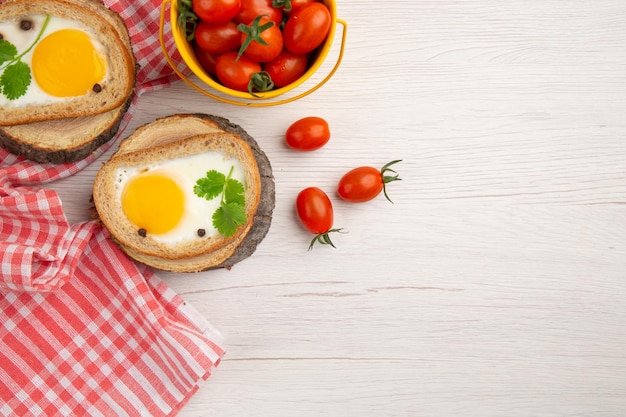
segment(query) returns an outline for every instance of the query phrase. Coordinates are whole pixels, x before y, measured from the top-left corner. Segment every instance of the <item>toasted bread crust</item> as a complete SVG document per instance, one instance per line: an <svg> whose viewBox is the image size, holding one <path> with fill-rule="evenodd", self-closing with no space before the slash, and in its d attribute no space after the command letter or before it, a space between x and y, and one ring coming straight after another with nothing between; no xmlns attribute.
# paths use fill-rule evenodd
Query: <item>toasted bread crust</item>
<svg viewBox="0 0 626 417"><path fill-rule="evenodd" d="M151 255L125 244L123 239L103 221L111 233L113 240L131 257L156 269L179 272L196 272L225 267L229 268L252 254L268 232L275 203L275 194L273 176L270 162L254 140L239 126L221 117L203 114L179 114L159 119L139 128L126 140L121 142L118 152L121 156L150 146L150 138L166 145L176 140L176 131L184 138L206 132L213 134L226 132L236 136L250 147L257 168L260 181L257 186L259 197L256 208L245 225L241 227L237 235L202 253L188 254L184 257L176 259ZM102 204L97 203L100 184L97 179L94 183L94 201L98 215L103 220ZM137 235L134 229L132 234Z"/></svg>
<svg viewBox="0 0 626 417"><path fill-rule="evenodd" d="M243 239L251 230L254 223L250 222L240 230L241 238L232 239L215 250L205 253L190 257L178 259L166 259L148 255L137 251L122 245L121 249L133 259L151 266L157 269L173 272L199 272L213 269L219 265L226 263L235 253L237 249L241 246ZM214 265L216 266L210 267L206 265Z"/></svg>
<svg viewBox="0 0 626 417"><path fill-rule="evenodd" d="M16 0L6 0L0 7L0 21L9 21L38 14L47 14L80 21L97 33L107 52L108 72L107 77L102 83L100 92L91 92L84 96L69 98L64 102L27 106L20 106L9 103L0 107L0 127L60 118L87 116L105 112L123 106L133 90L135 78L135 63L127 34L120 36L122 28L118 19L113 12L102 4L91 0L42 0L38 1Z"/></svg>
<svg viewBox="0 0 626 417"><path fill-rule="evenodd" d="M111 111L95 115L75 118L59 119L12 126L0 127L0 146L12 153L36 162L57 164L75 162L83 159L114 137L133 98L129 98L124 105Z"/></svg>
<svg viewBox="0 0 626 417"><path fill-rule="evenodd" d="M139 127L132 133L132 140L124 140L120 144L116 155L132 152L157 146L167 145L169 143L200 134L224 132L218 126L216 122L211 119L178 114L158 119Z"/></svg>

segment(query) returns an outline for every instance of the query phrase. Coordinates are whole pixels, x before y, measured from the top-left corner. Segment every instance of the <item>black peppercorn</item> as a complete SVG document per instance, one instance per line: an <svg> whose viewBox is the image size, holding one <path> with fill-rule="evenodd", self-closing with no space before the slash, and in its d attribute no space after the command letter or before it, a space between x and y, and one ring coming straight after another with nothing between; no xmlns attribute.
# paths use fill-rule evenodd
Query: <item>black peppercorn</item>
<svg viewBox="0 0 626 417"><path fill-rule="evenodd" d="M138 231L139 236L144 237L145 237L147 233L146 229L142 228L141 227Z"/></svg>
<svg viewBox="0 0 626 417"><path fill-rule="evenodd" d="M96 93L98 93L102 91L102 87L99 83L95 83L92 88L92 90Z"/></svg>
<svg viewBox="0 0 626 417"><path fill-rule="evenodd" d="M21 20L20 23L20 29L26 31L30 30L32 27L33 26L32 21L28 20Z"/></svg>
<svg viewBox="0 0 626 417"><path fill-rule="evenodd" d="M200 238L201 237L205 236L206 232L205 229L204 229L201 228L197 230L197 234Z"/></svg>

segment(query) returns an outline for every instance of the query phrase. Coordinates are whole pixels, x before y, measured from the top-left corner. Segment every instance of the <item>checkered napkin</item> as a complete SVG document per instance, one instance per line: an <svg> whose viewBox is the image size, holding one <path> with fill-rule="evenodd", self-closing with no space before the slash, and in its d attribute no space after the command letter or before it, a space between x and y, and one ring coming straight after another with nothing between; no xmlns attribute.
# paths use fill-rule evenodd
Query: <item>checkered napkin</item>
<svg viewBox="0 0 626 417"><path fill-rule="evenodd" d="M175 415L219 362L224 352L218 332L148 268L132 261L113 244L106 230L95 221L68 224L59 198L55 190L41 189L38 185L73 175L95 160L114 144L131 119L136 102L142 93L168 85L177 78L165 62L158 42L160 0L105 0L105 4L119 13L126 20L133 42L134 51L140 67L134 101L124 119L117 137L81 162L59 165L45 165L33 163L0 150L0 416L74 416ZM165 40L172 55L177 56L170 36Z"/></svg>

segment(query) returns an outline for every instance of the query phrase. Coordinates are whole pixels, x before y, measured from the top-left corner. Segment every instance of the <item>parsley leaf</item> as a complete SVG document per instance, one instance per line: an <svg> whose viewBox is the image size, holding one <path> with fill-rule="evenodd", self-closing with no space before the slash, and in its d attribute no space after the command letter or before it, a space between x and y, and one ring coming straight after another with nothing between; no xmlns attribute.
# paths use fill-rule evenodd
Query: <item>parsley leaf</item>
<svg viewBox="0 0 626 417"><path fill-rule="evenodd" d="M220 206L212 216L213 224L220 233L227 237L234 235L240 225L244 224L246 220L246 215L244 206L237 203L231 203L222 203Z"/></svg>
<svg viewBox="0 0 626 417"><path fill-rule="evenodd" d="M6 67L0 78L0 87L2 92L10 101L18 98L25 94L31 82L31 75L29 66L26 63L18 61Z"/></svg>
<svg viewBox="0 0 626 417"><path fill-rule="evenodd" d="M0 64L14 59L18 52L16 46L11 43L5 39L0 39Z"/></svg>
<svg viewBox="0 0 626 417"><path fill-rule="evenodd" d="M227 237L234 235L238 228L246 222L244 185L239 181L231 177L234 167L231 167L228 177L215 170L211 170L206 173L206 176L197 180L194 186L194 192L197 196L210 200L221 195L220 207L212 215L213 226L217 229L219 233Z"/></svg>
<svg viewBox="0 0 626 417"><path fill-rule="evenodd" d="M10 100L15 100L25 94L32 79L30 67L29 65L21 61L22 57L30 51L40 40L47 26L51 15L47 15L36 38L32 44L25 50L19 54L15 45L5 39L0 39L0 92Z"/></svg>
<svg viewBox="0 0 626 417"><path fill-rule="evenodd" d="M244 205L245 203L244 188L242 183L234 179L230 178L226 181L224 188L224 198L227 203L234 203Z"/></svg>
<svg viewBox="0 0 626 417"><path fill-rule="evenodd" d="M197 196L202 197L208 200L215 198L223 192L224 186L226 179L225 175L215 170L210 170L212 171L207 172L205 177L198 179L194 187L194 192Z"/></svg>

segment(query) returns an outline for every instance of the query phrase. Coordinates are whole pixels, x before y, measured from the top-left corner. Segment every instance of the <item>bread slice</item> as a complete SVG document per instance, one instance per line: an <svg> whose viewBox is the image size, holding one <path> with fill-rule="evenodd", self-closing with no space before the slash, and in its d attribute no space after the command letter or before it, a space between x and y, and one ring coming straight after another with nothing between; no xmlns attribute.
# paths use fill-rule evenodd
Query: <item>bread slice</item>
<svg viewBox="0 0 626 417"><path fill-rule="evenodd" d="M148 166L207 152L216 151L229 158L233 157L242 163L245 175L245 208L247 223L251 221L260 200L260 178L256 162L248 145L236 136L225 132L214 132L192 136L165 144L147 147L134 151L115 155L99 171L94 184L94 200L102 221L109 230L125 246L147 255L170 259L180 259L212 251L238 237L238 233L228 238L219 234L212 237L198 238L175 244L165 243L150 234L143 237L138 234L138 228L123 215L121 204L117 195L117 171L135 167L141 169ZM207 172L212 167L206 166ZM213 213L206 213L209 218Z"/></svg>
<svg viewBox="0 0 626 417"><path fill-rule="evenodd" d="M243 129L223 118L201 114L179 114L156 120L139 128L131 135L120 143L119 149L99 171L94 182L93 199L98 216L118 244L130 257L158 269L179 272L196 272L221 267L230 267L253 253L257 245L265 236L271 223L271 216L274 206L274 183L269 161L258 145ZM247 222L238 229L234 236L227 238L220 235L183 244L166 244L148 235L142 237L137 232L137 227L131 224L122 213L121 205L115 196L114 173L120 167L139 166L150 161L163 161L190 154L197 154L207 150L215 150L225 154L234 156L243 164L246 179L245 184Z"/></svg>
<svg viewBox="0 0 626 417"><path fill-rule="evenodd" d="M119 17L115 17L116 14L102 4L91 0L41 0L37 1L21 0L5 0L0 6L0 23L12 23L18 25L21 20L31 18L36 15L49 15L77 21L92 31L102 45L107 65L107 75L101 83L98 92L92 91L83 96L37 104L23 103L19 100L2 100L0 107L0 126L7 126L53 119L88 116L122 108L133 91L135 74L135 62L129 44L129 38L126 31L121 29Z"/></svg>

